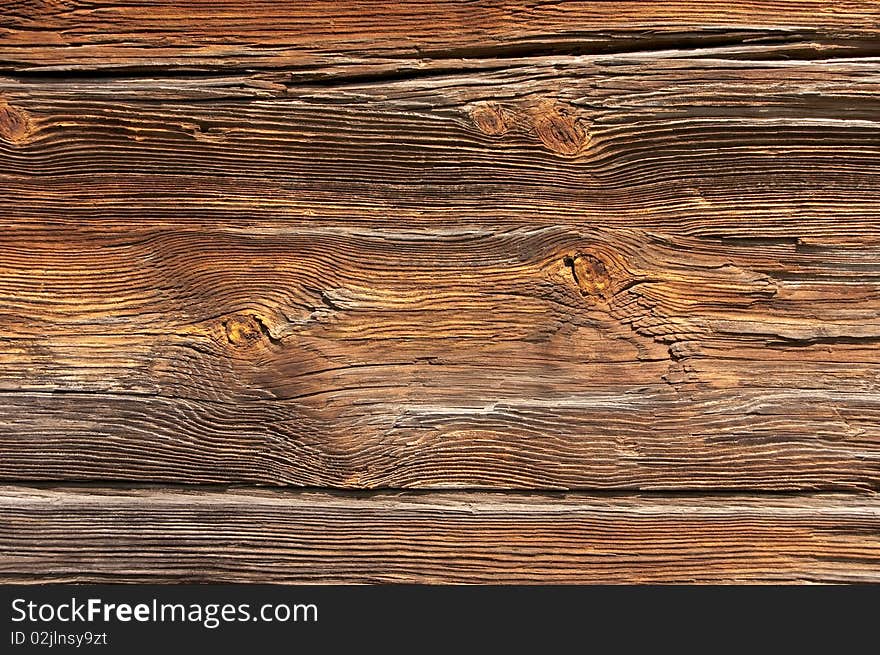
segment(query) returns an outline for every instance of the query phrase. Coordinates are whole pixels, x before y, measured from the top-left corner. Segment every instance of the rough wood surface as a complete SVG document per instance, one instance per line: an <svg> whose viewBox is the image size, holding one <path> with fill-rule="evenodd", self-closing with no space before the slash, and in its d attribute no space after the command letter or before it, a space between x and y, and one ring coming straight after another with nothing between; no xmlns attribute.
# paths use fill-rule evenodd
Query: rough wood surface
<svg viewBox="0 0 880 655"><path fill-rule="evenodd" d="M349 583L354 582L498 583L825 582L880 582L880 506L876 496L824 495L794 498L737 496L686 498L563 495L455 494L385 494L357 497L305 492L231 491L194 492L147 489L46 489L4 488L0 490L0 548L12 554L0 560L0 582L15 582L168 581Z"/></svg>
<svg viewBox="0 0 880 655"><path fill-rule="evenodd" d="M880 3L838 0L600 2L223 0L11 0L0 17L0 479L13 485L0 494L0 575L8 580L465 581L877 581L880 448ZM208 484L328 488L219 491ZM106 487L28 488L27 484L84 482ZM362 489L427 489L403 494L335 492ZM541 495L540 490L596 491L599 495Z"/></svg>
<svg viewBox="0 0 880 655"><path fill-rule="evenodd" d="M849 281L847 267L788 283L769 272L784 255L807 262L793 243L776 246L779 256L750 254L749 247L715 245L687 250L633 233L545 229L490 235L438 236L297 230L271 234L216 230L142 232L137 226L120 234L66 229L5 240L0 259L8 272L0 288L15 310L2 316L4 434L0 438L0 470L6 478L91 478L283 483L341 486L699 487L752 486L783 488L874 485L878 478L878 401L872 392L878 364L875 284ZM852 302L823 304L817 294L824 288L850 294Z"/></svg>
<svg viewBox="0 0 880 655"><path fill-rule="evenodd" d="M232 482L354 487L875 489L880 478L880 295L877 64L864 61L782 62L648 58L636 54L589 62L568 57L494 72L324 86L285 84L276 74L150 79L7 81L3 184L6 230L1 234L0 391L0 475L7 479L97 479Z"/></svg>
<svg viewBox="0 0 880 655"><path fill-rule="evenodd" d="M0 17L0 66L42 71L89 69L163 68L200 69L279 67L319 78L332 72L421 70L435 66L456 67L464 60L480 57L506 58L542 52L577 54L638 49L697 48L708 45L770 45L795 53L877 53L877 36L880 31L880 8L871 0L757 0L732 3L725 0L690 0L571 2L524 0L483 0L476 2L418 0L369 2L362 0L155 0L132 2L113 0L8 0Z"/></svg>

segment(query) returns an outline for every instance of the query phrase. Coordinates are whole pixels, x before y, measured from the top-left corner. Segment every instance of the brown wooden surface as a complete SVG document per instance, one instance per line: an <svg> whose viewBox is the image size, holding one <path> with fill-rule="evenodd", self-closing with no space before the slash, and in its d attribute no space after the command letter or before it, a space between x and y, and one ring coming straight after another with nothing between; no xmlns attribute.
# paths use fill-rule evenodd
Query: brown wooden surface
<svg viewBox="0 0 880 655"><path fill-rule="evenodd" d="M311 492L55 488L0 487L0 546L13 554L0 561L0 576L7 581L81 582L94 580L252 582L590 583L749 582L880 582L880 516L877 498L832 494L794 498L741 496L674 498L652 496L522 495L499 493L390 493L357 497Z"/></svg>
<svg viewBox="0 0 880 655"><path fill-rule="evenodd" d="M0 65L25 71L106 70L133 68L218 69L271 66L319 78L331 72L420 71L435 65L456 67L466 60L552 53L587 54L624 50L694 48L731 45L764 45L813 54L877 53L880 10L872 0L756 0L732 3L722 0L599 1L481 0L475 3L452 0L406 0L402 2L355 0L150 0L123 3L116 0L9 0L0 19Z"/></svg>
<svg viewBox="0 0 880 655"><path fill-rule="evenodd" d="M0 522L0 567L6 579L108 579L141 579L120 564L59 554L31 567L17 549L44 540L54 497L85 524L103 501L127 515L157 502L154 530L167 528L166 510L186 497L204 507L233 505L240 518L281 507L277 538L291 538L327 505L347 522L354 507L375 507L364 521L367 541L388 539L411 501L301 493L186 491L179 485L222 484L361 489L424 489L418 504L465 503L466 495L446 496L442 489L474 490L473 503L490 509L497 498L515 520L530 501L536 509L510 539L552 544L572 538L544 526L559 504L589 544L607 533L634 540L629 515L643 503L657 516L679 501L722 510L700 527L733 553L741 528L759 565L722 558L699 575L682 543L665 559L639 559L668 534L655 525L608 570L572 545L555 564L530 568L515 557L480 571L479 522L460 528L461 559L446 579L592 581L873 579L877 526L870 518L880 481L880 40L880 11L874 2L241 2L99 2L18 0L4 5L0 34L0 478L11 485L6 497L26 518ZM255 547L260 562L215 575L170 533L144 578L251 579L291 561ZM429 550L417 551L426 569L391 567L385 555L339 579L442 579ZM832 513L859 507L849 540L874 554L829 559L841 541L818 538ZM313 551L287 580L318 579L326 550L313 534ZM33 482L92 482L106 489L33 491ZM480 490L577 491L570 496L480 495ZM781 507L791 508L794 529L768 529ZM174 484L118 496L112 484ZM596 490L653 492L620 500L589 496ZM206 509L204 516L233 539L237 528ZM713 492L749 492L745 508ZM789 538L793 560L770 556Z"/></svg>

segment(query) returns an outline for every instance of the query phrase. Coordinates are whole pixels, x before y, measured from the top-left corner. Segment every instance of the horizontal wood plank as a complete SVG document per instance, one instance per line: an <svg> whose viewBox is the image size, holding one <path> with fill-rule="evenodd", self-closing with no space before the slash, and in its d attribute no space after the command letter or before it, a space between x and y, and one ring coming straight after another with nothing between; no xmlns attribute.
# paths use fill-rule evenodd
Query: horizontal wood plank
<svg viewBox="0 0 880 655"><path fill-rule="evenodd" d="M302 492L58 488L40 489L5 487L0 490L0 581L7 583L78 582L199 582L348 583L373 582L471 583L880 582L880 505L875 495L832 495L777 497L724 496L720 497L558 496L490 494L384 494L361 497Z"/></svg>
<svg viewBox="0 0 880 655"><path fill-rule="evenodd" d="M477 223L491 228L591 223L715 238L770 237L874 243L880 237L875 217L880 200L877 159L880 74L874 61L794 62L689 61L674 57L635 57L593 62L564 58L463 76L322 87L289 84L269 74L208 78L138 80L0 81L0 194L5 217L66 224L71 219L121 226L145 219L172 225L188 224L386 226L389 218L409 229L449 229Z"/></svg>
<svg viewBox="0 0 880 655"><path fill-rule="evenodd" d="M871 254L850 248L800 250L791 243L766 248L659 239L636 231L554 229L441 237L372 233L131 230L120 232L51 229L7 233L1 250L3 312L0 316L1 475L7 479L122 479L379 487L427 487L652 488L732 487L787 488L875 487L880 479L880 406L873 391L879 368L878 264Z"/></svg>
<svg viewBox="0 0 880 655"><path fill-rule="evenodd" d="M197 69L283 67L311 76L426 69L435 64L452 68L475 56L510 57L534 52L581 53L636 49L666 49L761 43L787 46L791 52L832 53L875 49L880 25L880 9L870 0L754 0L734 3L702 0L591 2L543 2L524 0L365 2L358 0L211 0L118 2L114 0L10 0L0 18L0 68L45 71L178 68Z"/></svg>

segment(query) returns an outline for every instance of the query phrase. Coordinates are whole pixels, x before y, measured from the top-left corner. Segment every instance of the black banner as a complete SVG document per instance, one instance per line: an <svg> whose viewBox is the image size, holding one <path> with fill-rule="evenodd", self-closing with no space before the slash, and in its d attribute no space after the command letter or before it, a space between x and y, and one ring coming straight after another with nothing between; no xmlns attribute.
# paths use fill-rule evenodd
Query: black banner
<svg viewBox="0 0 880 655"><path fill-rule="evenodd" d="M50 585L0 587L5 627L0 653L73 651L127 653L164 649L173 653L194 648L222 652L263 651L266 644L319 648L322 653L336 645L369 644L373 648L403 644L415 634L412 650L417 652L430 645L473 645L476 638L496 646L539 642L545 646L579 640L586 645L609 639L619 646L634 645L649 636L655 646L697 644L707 632L726 643L746 643L774 632L790 646L792 639L813 638L835 627L837 645L874 625L879 587L574 587L284 586L232 585Z"/></svg>

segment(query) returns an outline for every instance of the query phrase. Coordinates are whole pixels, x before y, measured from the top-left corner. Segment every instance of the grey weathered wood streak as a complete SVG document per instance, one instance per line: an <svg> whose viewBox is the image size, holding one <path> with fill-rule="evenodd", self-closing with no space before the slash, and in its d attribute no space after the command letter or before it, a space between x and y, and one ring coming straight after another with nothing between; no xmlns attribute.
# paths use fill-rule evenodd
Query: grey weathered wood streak
<svg viewBox="0 0 880 655"><path fill-rule="evenodd" d="M200 491L146 489L0 488L0 549L11 554L0 559L0 582L59 582L108 581L315 582L530 583L809 582L880 582L880 507L876 495L833 494L790 498L741 496L674 498L651 496L556 496L466 493L385 493L361 498L323 493L242 490Z"/></svg>

